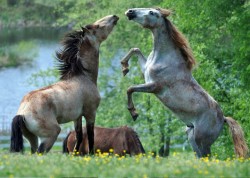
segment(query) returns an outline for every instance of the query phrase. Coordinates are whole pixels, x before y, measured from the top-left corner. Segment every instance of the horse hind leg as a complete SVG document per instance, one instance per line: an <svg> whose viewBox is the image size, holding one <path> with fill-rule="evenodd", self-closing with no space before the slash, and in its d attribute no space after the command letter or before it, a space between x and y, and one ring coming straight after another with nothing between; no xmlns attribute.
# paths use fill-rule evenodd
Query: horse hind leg
<svg viewBox="0 0 250 178"><path fill-rule="evenodd" d="M40 144L37 152L40 153L49 152L56 140L61 130L61 129L58 124L50 125L49 127L48 123L45 128L47 128L43 130L46 132L46 136L44 137L42 137L42 141L41 144Z"/></svg>
<svg viewBox="0 0 250 178"><path fill-rule="evenodd" d="M189 142L190 143L193 150L198 158L202 157L202 154L196 143L195 139L194 128L193 126L187 126L186 128L186 132Z"/></svg>
<svg viewBox="0 0 250 178"><path fill-rule="evenodd" d="M38 137L32 133L24 126L23 125L22 130L23 134L26 139L30 142L31 148L31 153L33 154L37 151L38 147Z"/></svg>
<svg viewBox="0 0 250 178"><path fill-rule="evenodd" d="M218 137L222 130L224 123L224 119L221 119L216 117L212 117L208 115L207 117L199 120L194 126L194 140L199 150L200 154L198 157L204 157L211 156L211 150L210 148L211 146Z"/></svg>

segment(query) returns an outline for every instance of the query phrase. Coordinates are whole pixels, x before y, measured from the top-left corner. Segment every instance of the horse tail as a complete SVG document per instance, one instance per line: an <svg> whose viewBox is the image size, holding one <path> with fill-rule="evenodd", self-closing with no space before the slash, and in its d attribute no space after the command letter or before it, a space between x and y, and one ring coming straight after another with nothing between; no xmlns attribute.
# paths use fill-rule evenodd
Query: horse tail
<svg viewBox="0 0 250 178"><path fill-rule="evenodd" d="M145 151L142 145L138 135L133 129L127 127L126 138L129 142L128 146L130 151L130 154L136 153L135 154L145 153Z"/></svg>
<svg viewBox="0 0 250 178"><path fill-rule="evenodd" d="M10 148L10 152L23 152L24 150L23 138L22 127L25 127L24 119L26 118L22 115L17 115L13 118L11 128L11 139Z"/></svg>
<svg viewBox="0 0 250 178"><path fill-rule="evenodd" d="M242 157L246 158L249 150L245 140L243 131L241 127L233 118L229 117L223 117L225 118L225 122L229 125L230 130L233 140L235 153L237 157Z"/></svg>
<svg viewBox="0 0 250 178"><path fill-rule="evenodd" d="M69 151L67 147L68 137L70 136L71 132L69 132L65 139L63 141L63 148L62 153L69 153Z"/></svg>

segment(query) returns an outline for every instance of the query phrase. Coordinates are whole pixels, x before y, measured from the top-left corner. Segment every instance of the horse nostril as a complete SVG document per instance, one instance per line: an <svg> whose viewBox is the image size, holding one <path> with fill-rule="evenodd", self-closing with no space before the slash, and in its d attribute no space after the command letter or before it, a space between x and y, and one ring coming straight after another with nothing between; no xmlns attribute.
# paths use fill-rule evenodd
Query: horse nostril
<svg viewBox="0 0 250 178"><path fill-rule="evenodd" d="M130 9L128 12L129 13L133 13L134 11Z"/></svg>

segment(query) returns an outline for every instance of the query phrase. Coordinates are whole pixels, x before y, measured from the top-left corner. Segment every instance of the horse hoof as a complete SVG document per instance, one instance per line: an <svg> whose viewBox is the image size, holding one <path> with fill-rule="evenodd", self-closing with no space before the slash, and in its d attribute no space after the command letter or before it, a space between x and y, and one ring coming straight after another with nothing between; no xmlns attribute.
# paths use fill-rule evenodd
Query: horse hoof
<svg viewBox="0 0 250 178"><path fill-rule="evenodd" d="M140 116L136 113L133 113L132 116L133 120L136 121L138 116Z"/></svg>
<svg viewBox="0 0 250 178"><path fill-rule="evenodd" d="M128 70L130 69L126 68L124 69L123 70L123 76L124 76L130 71Z"/></svg>

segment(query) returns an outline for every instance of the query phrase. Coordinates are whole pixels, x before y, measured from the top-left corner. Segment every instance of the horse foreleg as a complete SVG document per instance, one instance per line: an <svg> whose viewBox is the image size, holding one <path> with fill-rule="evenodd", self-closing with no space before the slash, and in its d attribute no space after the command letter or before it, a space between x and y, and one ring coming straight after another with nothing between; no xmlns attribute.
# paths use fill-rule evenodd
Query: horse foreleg
<svg viewBox="0 0 250 178"><path fill-rule="evenodd" d="M89 149L89 154L94 154L94 123L92 122L87 122L86 124L87 132Z"/></svg>
<svg viewBox="0 0 250 178"><path fill-rule="evenodd" d="M81 135L83 134L82 131L82 116L78 118L74 123L75 130L76 134L76 143L74 148L74 152L79 152L79 148L81 143L82 143L83 136Z"/></svg>
<svg viewBox="0 0 250 178"><path fill-rule="evenodd" d="M90 109L84 114L84 116L86 120L86 125L88 140L89 154L94 154L94 129L95 121L96 113L94 112L97 112Z"/></svg>
<svg viewBox="0 0 250 178"><path fill-rule="evenodd" d="M132 48L127 54L121 61L122 69L124 77L129 71L128 66L129 68L129 66L128 62L131 57L133 54L137 54L137 55L139 59L140 66L143 74L144 73L145 67L146 59L142 53L139 48Z"/></svg>
<svg viewBox="0 0 250 178"><path fill-rule="evenodd" d="M138 116L138 113L137 113L133 103L132 96L133 92L139 92L152 93L156 93L162 89L161 84L157 83L149 83L147 84L142 84L134 86L129 87L127 91L128 103L128 110L129 110L131 115L134 120L136 120Z"/></svg>

